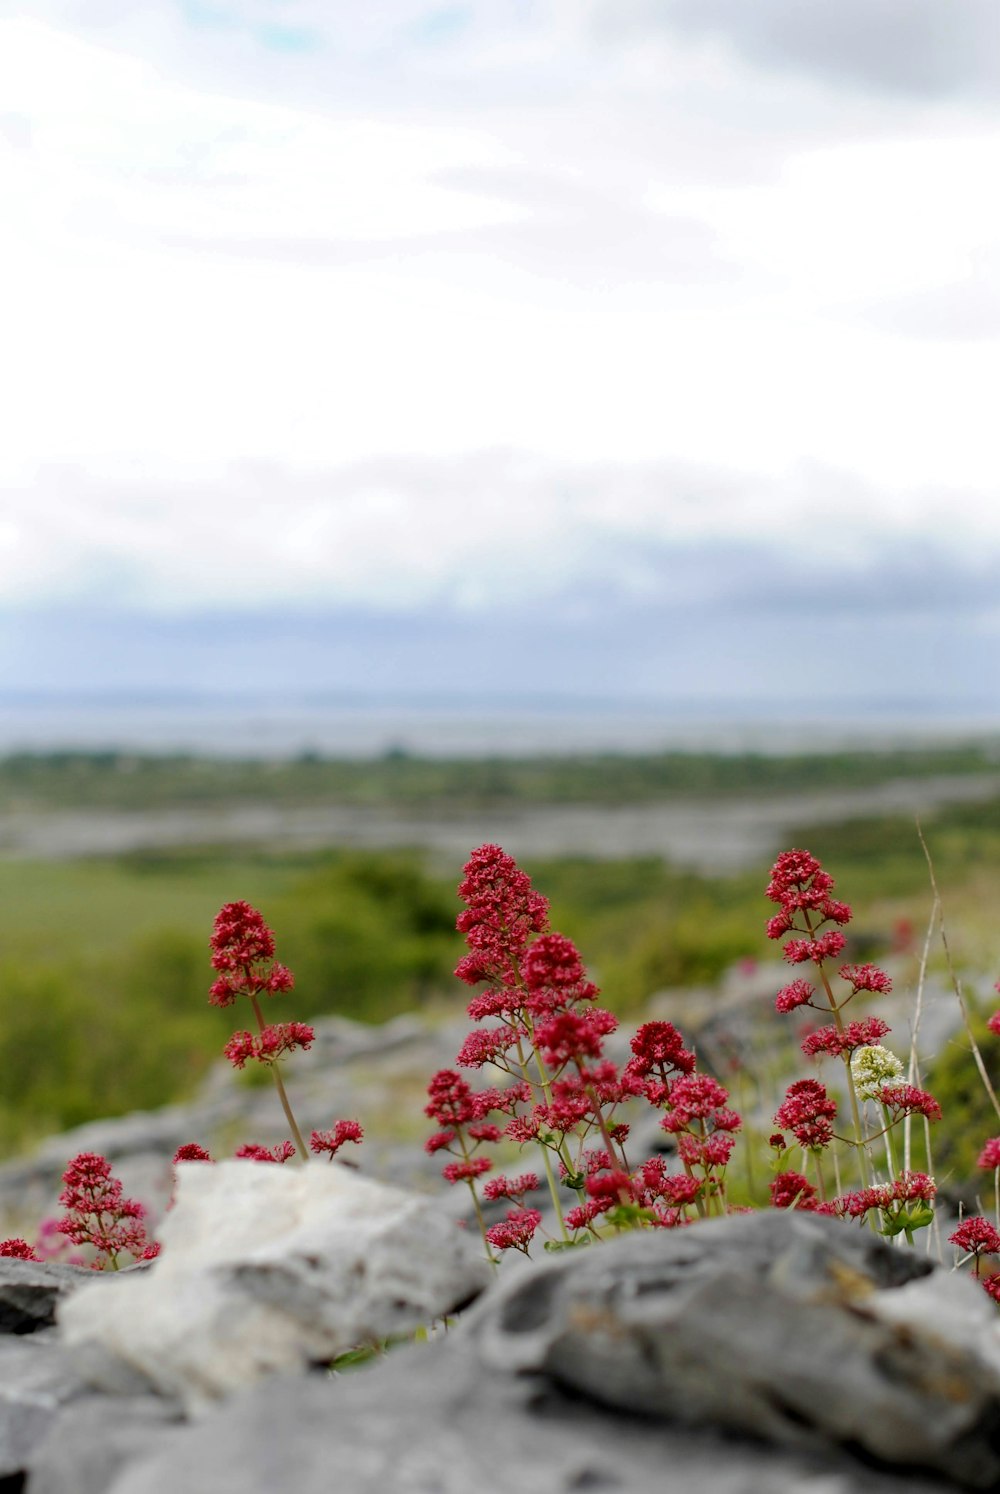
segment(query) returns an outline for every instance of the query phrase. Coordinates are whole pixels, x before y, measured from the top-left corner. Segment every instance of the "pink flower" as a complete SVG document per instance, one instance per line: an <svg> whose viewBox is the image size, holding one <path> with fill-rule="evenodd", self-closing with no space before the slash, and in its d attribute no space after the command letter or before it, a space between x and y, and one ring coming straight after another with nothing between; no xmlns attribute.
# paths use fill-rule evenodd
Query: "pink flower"
<svg viewBox="0 0 1000 1494"><path fill-rule="evenodd" d="M780 854L771 870L771 880L766 890L766 896L786 909L818 909L833 886L833 878L823 870L819 861L809 851L793 849Z"/></svg>
<svg viewBox="0 0 1000 1494"><path fill-rule="evenodd" d="M841 953L846 943L845 937L837 930L831 930L812 939L797 939L789 940L784 947L783 956L789 963L797 964L809 961L818 964Z"/></svg>
<svg viewBox="0 0 1000 1494"><path fill-rule="evenodd" d="M486 1238L493 1247L503 1250L513 1248L521 1250L527 1254L528 1247L542 1219L541 1213L535 1209L509 1210L505 1222L494 1225L486 1231Z"/></svg>
<svg viewBox="0 0 1000 1494"><path fill-rule="evenodd" d="M314 1040L314 1030L310 1025L298 1022L268 1025L256 1036L245 1030L234 1033L223 1049L224 1056L238 1069L242 1069L247 1061L254 1060L264 1064L274 1063L284 1054L299 1048L308 1049Z"/></svg>
<svg viewBox="0 0 1000 1494"><path fill-rule="evenodd" d="M892 989L892 980L888 974L871 963L858 965L847 964L839 968L838 974L853 987L855 993L862 990L888 995Z"/></svg>
<svg viewBox="0 0 1000 1494"><path fill-rule="evenodd" d="M802 1051L807 1056L827 1055L842 1056L850 1054L858 1047L877 1045L890 1030L889 1025L877 1017L870 1017L846 1024L842 1033L833 1025L824 1026L806 1035L801 1044Z"/></svg>
<svg viewBox="0 0 1000 1494"><path fill-rule="evenodd" d="M199 1162L212 1163L213 1159L208 1151L196 1143L187 1143L180 1146L175 1153L172 1160L174 1165L183 1162L195 1161Z"/></svg>
<svg viewBox="0 0 1000 1494"><path fill-rule="evenodd" d="M538 1015L582 1001L595 1000L598 994L597 987L587 979L580 956L572 942L560 933L542 935L528 947L522 962L523 975L529 994L526 1005L533 1014Z"/></svg>
<svg viewBox="0 0 1000 1494"><path fill-rule="evenodd" d="M789 1170L778 1174L772 1181L769 1189L772 1207L788 1209L792 1207L811 1211L816 1200L816 1189L801 1173Z"/></svg>
<svg viewBox="0 0 1000 1494"><path fill-rule="evenodd" d="M931 1121L941 1120L942 1112L939 1104L930 1093L908 1084L883 1088L879 1094L879 1102L894 1113L894 1119L910 1114L919 1114Z"/></svg>
<svg viewBox="0 0 1000 1494"><path fill-rule="evenodd" d="M695 1067L695 1055L685 1048L681 1035L669 1021L649 1021L639 1026L630 1043L633 1056L627 1066L630 1071L642 1077L656 1073L661 1079L665 1079L668 1071L691 1074Z"/></svg>
<svg viewBox="0 0 1000 1494"><path fill-rule="evenodd" d="M530 879L498 845L486 844L474 851L464 869L465 875L457 891L468 907L457 918L457 929L466 936L469 954L460 961L455 974L471 986L486 980L509 986L520 974L520 964L531 935L546 928L548 905L546 899L532 890Z"/></svg>
<svg viewBox="0 0 1000 1494"><path fill-rule="evenodd" d="M784 987L778 992L775 1001L776 1010L780 1013L785 1014L810 1002L815 993L815 987L805 979L797 979Z"/></svg>
<svg viewBox="0 0 1000 1494"><path fill-rule="evenodd" d="M997 1011L988 1018L986 1024L988 1029L995 1034L1000 1034L1000 1011Z"/></svg>
<svg viewBox="0 0 1000 1494"><path fill-rule="evenodd" d="M795 1082L787 1089L785 1098L774 1117L774 1124L785 1130L791 1130L801 1145L815 1150L827 1145L833 1137L832 1122L837 1112L837 1106L820 1082L812 1079L804 1079Z"/></svg>
<svg viewBox="0 0 1000 1494"><path fill-rule="evenodd" d="M347 1119L337 1121L333 1129L324 1131L312 1130L309 1142L310 1150L317 1154L327 1153L331 1160L345 1143L361 1144L364 1134L363 1129L357 1121Z"/></svg>
<svg viewBox="0 0 1000 1494"><path fill-rule="evenodd" d="M1000 1303L1000 1273L992 1273L983 1278L981 1283L984 1289L994 1302Z"/></svg>
<svg viewBox="0 0 1000 1494"><path fill-rule="evenodd" d="M525 1193L537 1190L539 1186L538 1176L531 1171L510 1179L502 1175L490 1179L483 1187L483 1198L489 1201L496 1201L504 1198L513 1200L522 1198Z"/></svg>
<svg viewBox="0 0 1000 1494"><path fill-rule="evenodd" d="M40 1258L35 1252L32 1246L19 1236L0 1241L0 1257L5 1257L39 1262Z"/></svg>
<svg viewBox="0 0 1000 1494"><path fill-rule="evenodd" d="M1000 1137L988 1139L977 1158L977 1167L992 1170L1000 1166Z"/></svg>
<svg viewBox="0 0 1000 1494"><path fill-rule="evenodd" d="M260 1162L276 1164L283 1164L296 1154L296 1150L293 1144L286 1140L269 1149L259 1144L246 1144L238 1148L234 1155L235 1159L250 1160Z"/></svg>
<svg viewBox="0 0 1000 1494"><path fill-rule="evenodd" d="M506 1025L484 1029L474 1030L467 1035L456 1058L458 1065L463 1068L480 1068L486 1065L498 1062L518 1040L518 1033Z"/></svg>
<svg viewBox="0 0 1000 1494"><path fill-rule="evenodd" d="M977 1258L981 1254L994 1255L1000 1253L1000 1232L982 1216L974 1216L964 1220L947 1239L962 1251L974 1254Z"/></svg>
<svg viewBox="0 0 1000 1494"><path fill-rule="evenodd" d="M460 1126L477 1117L469 1084L454 1070L441 1070L433 1076L428 1087L429 1101L423 1112L444 1127Z"/></svg>
<svg viewBox="0 0 1000 1494"><path fill-rule="evenodd" d="M488 1157L476 1157L447 1164L442 1170L442 1175L449 1183L456 1183L462 1181L471 1181L475 1178L481 1176L492 1169L493 1163Z"/></svg>
<svg viewBox="0 0 1000 1494"><path fill-rule="evenodd" d="M580 1012L561 1010L539 1024L535 1030L535 1040L545 1062L554 1067L560 1067L570 1062L579 1062L585 1058L600 1058L603 1047L603 1038L617 1028L617 1019L610 1013L598 1007Z"/></svg>
<svg viewBox="0 0 1000 1494"><path fill-rule="evenodd" d="M70 1161L63 1175L64 1188L58 1199L68 1212L58 1221L58 1229L75 1245L92 1245L97 1253L99 1267L106 1264L117 1270L119 1253L126 1250L138 1260L149 1245L142 1222L146 1211L139 1202L124 1197L121 1183L113 1174L108 1160L97 1153L81 1152Z"/></svg>

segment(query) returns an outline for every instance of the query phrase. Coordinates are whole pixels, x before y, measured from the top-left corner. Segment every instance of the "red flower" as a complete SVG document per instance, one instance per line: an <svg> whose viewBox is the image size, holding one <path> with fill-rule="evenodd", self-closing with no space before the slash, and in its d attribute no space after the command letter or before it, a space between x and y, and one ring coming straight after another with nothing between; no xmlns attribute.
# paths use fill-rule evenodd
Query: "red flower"
<svg viewBox="0 0 1000 1494"><path fill-rule="evenodd" d="M775 1006L778 1013L786 1014L795 1009L810 1002L815 993L815 987L805 979L797 979L781 989L775 999Z"/></svg>
<svg viewBox="0 0 1000 1494"><path fill-rule="evenodd" d="M34 1261L39 1261L40 1257L36 1254L34 1249L22 1237L14 1237L0 1241L0 1257L4 1257Z"/></svg>
<svg viewBox="0 0 1000 1494"><path fill-rule="evenodd" d="M988 1139L977 1158L977 1167L992 1170L1000 1166L1000 1137Z"/></svg>
<svg viewBox="0 0 1000 1494"><path fill-rule="evenodd" d="M874 965L868 963L859 965L848 964L840 967L838 974L853 987L855 993L861 990L888 995L892 989L892 980L888 974Z"/></svg>
<svg viewBox="0 0 1000 1494"><path fill-rule="evenodd" d="M89 1244L96 1250L99 1265L107 1264L117 1269L119 1253L126 1250L139 1260L149 1245L142 1222L146 1211L139 1202L124 1197L121 1182L114 1175L107 1159L96 1153L80 1152L68 1165L63 1175L64 1188L58 1199L68 1212L58 1221L58 1229L75 1245Z"/></svg>
<svg viewBox="0 0 1000 1494"><path fill-rule="evenodd" d="M540 1211L533 1209L510 1210L504 1222L494 1225L486 1231L486 1238L493 1247L503 1250L513 1248L519 1249L527 1253L527 1249L542 1219Z"/></svg>
<svg viewBox="0 0 1000 1494"><path fill-rule="evenodd" d="M327 1153L331 1160L346 1142L360 1144L363 1139L363 1129L357 1121L347 1119L337 1121L333 1129L324 1131L312 1130L309 1141L310 1150L317 1154Z"/></svg>
<svg viewBox="0 0 1000 1494"><path fill-rule="evenodd" d="M1000 1034L1000 1011L997 1011L988 1018L986 1024L989 1030L995 1034Z"/></svg>
<svg viewBox="0 0 1000 1494"><path fill-rule="evenodd" d="M845 937L837 930L831 930L812 939L797 939L789 940L784 947L783 956L789 963L797 964L809 961L818 964L841 953L846 943Z"/></svg>
<svg viewBox="0 0 1000 1494"><path fill-rule="evenodd" d="M842 1033L833 1024L820 1028L809 1034L802 1040L801 1047L805 1056L815 1056L822 1054L841 1056L851 1054L857 1047L877 1045L890 1030L889 1025L877 1017L870 1017L846 1024Z"/></svg>
<svg viewBox="0 0 1000 1494"><path fill-rule="evenodd" d="M882 1088L879 1094L879 1102L894 1113L894 1120L909 1114L919 1114L932 1121L940 1120L942 1115L941 1107L934 1097L927 1092L908 1084Z"/></svg>
<svg viewBox="0 0 1000 1494"><path fill-rule="evenodd" d="M172 1160L174 1165L183 1162L193 1161L211 1163L213 1159L208 1151L196 1143L187 1143L180 1146L176 1151Z"/></svg>
<svg viewBox="0 0 1000 1494"><path fill-rule="evenodd" d="M778 1174L772 1181L769 1189L772 1206L776 1208L788 1208L793 1207L805 1210L812 1210L817 1197L816 1189L801 1173L789 1170Z"/></svg>
<svg viewBox="0 0 1000 1494"><path fill-rule="evenodd" d="M458 917L456 927L465 935L469 951L456 968L456 975L471 986L487 979L507 986L518 978L521 962L531 934L542 932L547 924L547 900L532 890L530 880L511 857L495 844L486 844L474 851L464 869L465 875L457 891L468 907Z"/></svg>
<svg viewBox="0 0 1000 1494"><path fill-rule="evenodd" d="M832 1121L837 1112L837 1106L820 1082L812 1079L804 1079L795 1082L787 1089L785 1099L774 1116L774 1124L792 1132L801 1145L814 1149L826 1146L832 1138Z"/></svg>
<svg viewBox="0 0 1000 1494"><path fill-rule="evenodd" d="M247 1144L238 1148L234 1155L235 1159L251 1160L264 1163L283 1164L296 1154L296 1150L293 1144L286 1140L269 1149L259 1144Z"/></svg>
<svg viewBox="0 0 1000 1494"><path fill-rule="evenodd" d="M964 1220L956 1230L949 1237L949 1242L954 1244L962 1251L972 1253L977 1257L981 1254L994 1255L1000 1253L1000 1232L982 1216L974 1216Z"/></svg>
<svg viewBox="0 0 1000 1494"><path fill-rule="evenodd" d="M493 1163L488 1157L476 1157L447 1164L442 1170L442 1175L449 1183L456 1183L462 1181L470 1181L477 1177L481 1176L492 1169Z"/></svg>

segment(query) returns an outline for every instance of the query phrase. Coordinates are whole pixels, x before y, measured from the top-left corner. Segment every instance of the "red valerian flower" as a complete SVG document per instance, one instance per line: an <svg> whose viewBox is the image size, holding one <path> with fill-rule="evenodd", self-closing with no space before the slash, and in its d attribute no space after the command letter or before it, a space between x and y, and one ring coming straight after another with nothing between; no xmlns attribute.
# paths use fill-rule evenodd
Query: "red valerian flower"
<svg viewBox="0 0 1000 1494"><path fill-rule="evenodd" d="M543 934L527 948L522 963L524 980L529 993L525 1005L535 1017L582 1002L594 1001L598 994L597 987L587 979L580 956L571 940L558 933Z"/></svg>
<svg viewBox="0 0 1000 1494"><path fill-rule="evenodd" d="M491 1159L484 1157L475 1157L458 1161L447 1164L442 1170L442 1176L450 1183L465 1181L469 1182L491 1170L493 1166Z"/></svg>
<svg viewBox="0 0 1000 1494"><path fill-rule="evenodd" d="M528 1254L528 1248L541 1221L543 1215L536 1209L509 1210L504 1222L495 1225L486 1230L486 1239L495 1248L503 1250L514 1248Z"/></svg>
<svg viewBox="0 0 1000 1494"><path fill-rule="evenodd" d="M97 1265L119 1269L118 1256L126 1250L138 1260L150 1245L142 1222L146 1211L140 1202L124 1197L121 1181L114 1177L109 1161L99 1154L83 1151L71 1160L63 1175L64 1188L58 1199L68 1212L58 1221L58 1229L74 1244L92 1246L97 1253Z"/></svg>
<svg viewBox="0 0 1000 1494"><path fill-rule="evenodd" d="M789 963L797 964L809 961L820 964L827 959L834 958L842 952L846 943L845 937L837 930L831 930L812 939L793 939L788 941L784 947L783 956Z"/></svg>
<svg viewBox="0 0 1000 1494"><path fill-rule="evenodd" d="M294 979L286 967L274 962L274 936L258 911L245 901L224 904L216 918L210 942L212 968L221 973L210 989L209 999L212 1004L225 1007L232 1004L241 993L253 996L291 990Z"/></svg>
<svg viewBox="0 0 1000 1494"><path fill-rule="evenodd" d="M298 1021L278 1024L268 1024L257 1036L246 1031L235 1032L223 1049L224 1055L237 1069L242 1069L250 1059L266 1065L275 1062L286 1053L299 1049L308 1049L314 1041L315 1033L312 1026Z"/></svg>
<svg viewBox="0 0 1000 1494"><path fill-rule="evenodd" d="M1000 1232L982 1216L974 1216L964 1220L947 1239L962 1251L972 1253L977 1257L981 1254L994 1255L1000 1253Z"/></svg>
<svg viewBox="0 0 1000 1494"><path fill-rule="evenodd" d="M1000 1303L1000 1273L993 1273L983 1278L981 1283L984 1289L994 1302Z"/></svg>
<svg viewBox="0 0 1000 1494"><path fill-rule="evenodd" d="M805 1036L801 1043L802 1052L807 1056L817 1056L821 1054L836 1056L850 1055L857 1047L877 1045L890 1030L889 1025L878 1017L870 1017L847 1023L842 1032L832 1025L824 1026Z"/></svg>
<svg viewBox="0 0 1000 1494"><path fill-rule="evenodd" d="M854 994L861 990L882 994L889 994L892 989L892 979L886 972L871 964L867 963L859 965L848 964L840 967L838 974L853 987Z"/></svg>
<svg viewBox="0 0 1000 1494"><path fill-rule="evenodd" d="M630 1042L632 1056L626 1067L628 1072L644 1077L654 1074L664 1080L671 1071L691 1075L696 1065L695 1055L684 1047L683 1039L677 1029L669 1021L650 1021L640 1025Z"/></svg>
<svg viewBox="0 0 1000 1494"><path fill-rule="evenodd" d="M815 987L805 979L797 979L784 987L778 992L775 1001L775 1008L779 1013L786 1014L795 1009L809 1003L815 994Z"/></svg>
<svg viewBox="0 0 1000 1494"><path fill-rule="evenodd" d="M793 1207L812 1212L817 1201L817 1191L804 1175L796 1171L790 1170L778 1174L771 1182L769 1189L772 1207L782 1209Z"/></svg>
<svg viewBox="0 0 1000 1494"><path fill-rule="evenodd" d="M992 1170L1000 1167L1000 1137L988 1139L977 1158L977 1166L984 1169Z"/></svg>
<svg viewBox="0 0 1000 1494"><path fill-rule="evenodd" d="M992 1014L987 1020L986 1024L989 1030L995 1034L1000 1034L1000 1010Z"/></svg>
<svg viewBox="0 0 1000 1494"><path fill-rule="evenodd" d="M172 1160L174 1165L183 1162L194 1161L208 1163L212 1163L213 1159L208 1151L196 1143L185 1143L180 1146L175 1153Z"/></svg>
<svg viewBox="0 0 1000 1494"><path fill-rule="evenodd" d="M807 1148L816 1149L826 1146L833 1137L832 1122L837 1112L837 1105L820 1082L812 1079L802 1079L789 1086L784 1100L774 1116L774 1124L793 1133L799 1143Z"/></svg>
<svg viewBox="0 0 1000 1494"><path fill-rule="evenodd" d="M473 1119L479 1118L469 1085L463 1077L453 1070L446 1069L437 1072L432 1078L428 1087L429 1102L424 1108L424 1113L444 1127L450 1127L462 1125Z"/></svg>
<svg viewBox="0 0 1000 1494"><path fill-rule="evenodd" d="M472 986L484 980L507 986L519 979L521 962L531 935L546 929L548 901L532 889L530 879L497 844L485 844L473 852L464 869L465 875L457 891L467 906L457 919L456 926L465 936L469 951L456 968L457 977Z"/></svg>
<svg viewBox="0 0 1000 1494"><path fill-rule="evenodd" d="M234 1153L234 1157L238 1159L277 1164L283 1164L291 1159L297 1153L293 1144L286 1140L269 1149L259 1144L250 1143L242 1146Z"/></svg>
<svg viewBox="0 0 1000 1494"><path fill-rule="evenodd" d="M539 1177L533 1172L527 1172L513 1178L500 1175L488 1181L483 1187L483 1198L489 1201L497 1201L501 1199L520 1200L524 1194L539 1189Z"/></svg>
<svg viewBox="0 0 1000 1494"><path fill-rule="evenodd" d="M904 1084L882 1088L879 1093L879 1102L893 1113L894 1120L908 1114L920 1114L932 1122L941 1119L942 1113L940 1105L930 1093L908 1084Z"/></svg>
<svg viewBox="0 0 1000 1494"><path fill-rule="evenodd" d="M33 1247L21 1237L14 1237L0 1241L0 1257L36 1261L40 1260Z"/></svg>
<svg viewBox="0 0 1000 1494"><path fill-rule="evenodd" d="M792 849L779 855L771 871L771 879L766 889L766 897L787 909L818 909L834 885L833 878L824 871L819 861L809 851Z"/></svg>
<svg viewBox="0 0 1000 1494"><path fill-rule="evenodd" d="M326 1153L331 1160L346 1143L361 1144L364 1134L362 1126L356 1121L347 1119L336 1121L333 1129L323 1131L312 1130L309 1141L310 1150L317 1154Z"/></svg>

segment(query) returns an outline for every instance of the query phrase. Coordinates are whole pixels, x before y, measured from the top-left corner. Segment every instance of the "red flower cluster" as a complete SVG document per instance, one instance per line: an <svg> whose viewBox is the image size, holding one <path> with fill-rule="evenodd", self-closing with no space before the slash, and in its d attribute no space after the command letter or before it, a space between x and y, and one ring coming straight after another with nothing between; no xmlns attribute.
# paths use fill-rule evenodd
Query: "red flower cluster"
<svg viewBox="0 0 1000 1494"><path fill-rule="evenodd" d="M331 1160L346 1143L361 1144L364 1134L362 1126L355 1120L344 1119L336 1122L333 1129L321 1131L313 1130L310 1135L309 1144L311 1150L318 1155L325 1153Z"/></svg>
<svg viewBox="0 0 1000 1494"><path fill-rule="evenodd" d="M836 1212L847 1217L862 1219L872 1208L887 1212L912 1203L931 1203L936 1195L936 1183L927 1174L916 1172L904 1172L891 1183L879 1184L845 1195L835 1201Z"/></svg>
<svg viewBox="0 0 1000 1494"><path fill-rule="evenodd" d="M908 1084L882 1088L879 1095L879 1101L892 1115L893 1120L912 1114L920 1114L932 1122L942 1118L941 1106L930 1093Z"/></svg>
<svg viewBox="0 0 1000 1494"><path fill-rule="evenodd" d="M223 905L216 917L210 942L212 968L221 973L208 992L210 1003L225 1007L234 1003L238 995L246 995L250 1000L260 1031L255 1035L245 1030L236 1032L224 1048L224 1054L235 1067L241 1069L250 1060L272 1065L283 1055L298 1048L307 1049L314 1040L314 1029L303 1022L265 1025L258 997L292 990L293 978L288 969L274 961L275 944L273 934L260 913L244 900Z"/></svg>
<svg viewBox="0 0 1000 1494"><path fill-rule="evenodd" d="M964 1220L949 1237L949 1242L955 1244L960 1250L973 1254L978 1258L982 1254L991 1255L1000 1254L1000 1232L982 1216L974 1216Z"/></svg>
<svg viewBox="0 0 1000 1494"><path fill-rule="evenodd" d="M21 1237L14 1237L0 1241L0 1257L11 1258L34 1261L40 1260L33 1247Z"/></svg>
<svg viewBox="0 0 1000 1494"><path fill-rule="evenodd" d="M457 926L466 938L470 953L458 964L455 974L471 986L487 980L506 987L523 979L521 962L531 935L543 931L547 923L548 901L532 890L530 879L500 847L494 844L485 844L472 853L458 890L467 907L458 917Z"/></svg>
<svg viewBox="0 0 1000 1494"><path fill-rule="evenodd" d="M110 1164L102 1155L81 1151L68 1165L63 1175L64 1188L58 1199L68 1212L58 1221L58 1229L75 1245L91 1245L97 1253L97 1267L108 1265L118 1270L120 1253L127 1251L136 1259L150 1259L158 1253L159 1247L149 1242L142 1222L146 1211L139 1202L124 1197L121 1182L113 1176Z"/></svg>
<svg viewBox="0 0 1000 1494"><path fill-rule="evenodd" d="M837 1113L837 1105L820 1082L812 1079L803 1079L792 1083L787 1090L785 1099L774 1115L774 1124L784 1130L790 1130L800 1145L814 1150L823 1148L833 1139L832 1121Z"/></svg>
<svg viewBox="0 0 1000 1494"><path fill-rule="evenodd" d="M815 1212L818 1207L817 1189L800 1172L789 1170L777 1174L771 1182L769 1190L772 1207L782 1209L793 1208Z"/></svg>
<svg viewBox="0 0 1000 1494"><path fill-rule="evenodd" d="M267 1163L283 1164L291 1159L296 1153L296 1149L290 1141L285 1140L270 1149L259 1144L251 1143L240 1146L234 1154L236 1159L248 1160Z"/></svg>
<svg viewBox="0 0 1000 1494"><path fill-rule="evenodd" d="M806 1035L801 1044L802 1052L807 1056L813 1057L821 1055L848 1057L859 1047L877 1045L890 1030L889 1025L877 1016L846 1023L841 1031L834 1025L824 1026Z"/></svg>
<svg viewBox="0 0 1000 1494"><path fill-rule="evenodd" d="M605 1214L615 1229L636 1224L673 1225L685 1222L684 1210L722 1196L722 1175L741 1119L726 1107L727 1091L713 1079L695 1073L695 1058L670 1022L646 1022L631 1039L631 1056L622 1069L604 1055L605 1040L618 1026L615 1016L595 1005L598 994L572 941L546 926L547 905L512 859L494 844L473 852L458 891L469 905L456 921L470 948L455 973L468 984L485 983L467 1006L471 1019L483 1025L466 1036L457 1059L462 1069L500 1068L510 1080L505 1089L474 1092L455 1070L443 1070L432 1079L425 1113L441 1127L425 1143L427 1151L449 1153L443 1176L469 1185L480 1209L476 1183L492 1166L479 1147L502 1139L542 1147L554 1191L556 1172L578 1202L562 1216L567 1229L593 1232ZM618 1106L639 1096L665 1111L664 1127L674 1135L684 1174L668 1175L655 1159L633 1172L623 1150L630 1127L614 1115ZM524 1194L538 1185L535 1173L512 1179L495 1177L481 1189L485 1202L507 1198L521 1207L483 1233L494 1248L525 1248L538 1223L525 1224ZM488 1118L497 1113L505 1117L502 1127Z"/></svg>
<svg viewBox="0 0 1000 1494"><path fill-rule="evenodd" d="M984 1169L992 1170L1000 1167L1000 1137L988 1139L977 1158L977 1166Z"/></svg>
<svg viewBox="0 0 1000 1494"><path fill-rule="evenodd" d="M248 1060L255 1060L263 1064L272 1064L286 1053L298 1049L309 1049L315 1037L314 1029L309 1024L294 1022L265 1025L256 1036L245 1030L234 1033L223 1049L225 1056L235 1068L242 1069Z"/></svg>

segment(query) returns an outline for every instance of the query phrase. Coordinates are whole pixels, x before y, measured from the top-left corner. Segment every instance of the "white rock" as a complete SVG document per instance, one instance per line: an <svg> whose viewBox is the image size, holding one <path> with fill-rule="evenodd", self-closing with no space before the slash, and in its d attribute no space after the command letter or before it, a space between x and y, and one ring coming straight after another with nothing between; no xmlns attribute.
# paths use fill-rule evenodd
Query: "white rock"
<svg viewBox="0 0 1000 1494"><path fill-rule="evenodd" d="M406 1332L467 1302L489 1283L490 1268L472 1240L427 1199L365 1179L353 1170L327 1161L285 1166L244 1161L180 1165L176 1201L160 1232L162 1252L153 1269L117 1280L110 1292L104 1283L81 1287L59 1310L58 1319L66 1343L97 1342L144 1373L162 1392L178 1396L192 1412L268 1374L326 1360L358 1344Z"/></svg>

